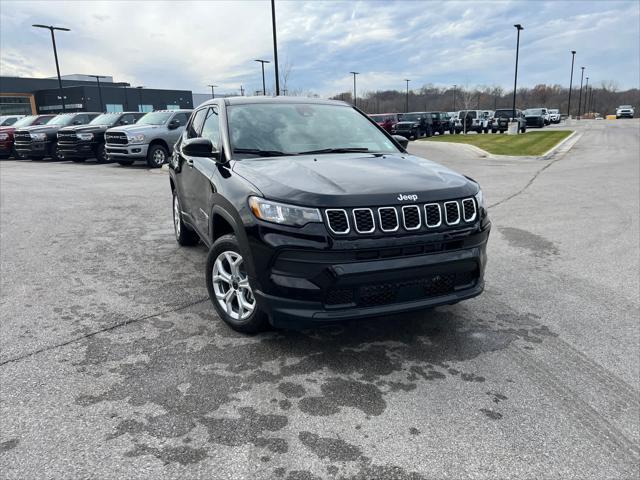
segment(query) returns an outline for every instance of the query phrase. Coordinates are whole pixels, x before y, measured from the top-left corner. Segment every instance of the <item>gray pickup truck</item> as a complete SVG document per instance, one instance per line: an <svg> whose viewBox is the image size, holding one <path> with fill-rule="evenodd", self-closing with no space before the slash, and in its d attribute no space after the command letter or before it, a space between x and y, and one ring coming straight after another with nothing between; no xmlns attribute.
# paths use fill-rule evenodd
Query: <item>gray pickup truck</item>
<svg viewBox="0 0 640 480"><path fill-rule="evenodd" d="M180 137L191 114L191 110L167 110L165 111L156 111L148 113L133 125L121 126L109 129L105 132L106 150L109 160L115 161L122 165L130 165L137 161L145 161L150 168L158 168L167 162L173 151L174 144Z"/></svg>

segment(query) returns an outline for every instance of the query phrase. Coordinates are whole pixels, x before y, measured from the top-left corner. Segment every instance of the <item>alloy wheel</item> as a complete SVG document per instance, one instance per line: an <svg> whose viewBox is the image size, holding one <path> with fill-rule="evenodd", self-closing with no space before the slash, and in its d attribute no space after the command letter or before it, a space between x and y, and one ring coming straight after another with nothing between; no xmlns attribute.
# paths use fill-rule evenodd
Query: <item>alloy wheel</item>
<svg viewBox="0 0 640 480"><path fill-rule="evenodd" d="M164 164L166 159L166 158L165 154L163 150L159 148L157 148L153 153L153 154L152 158L155 165L159 165L160 166Z"/></svg>
<svg viewBox="0 0 640 480"><path fill-rule="evenodd" d="M234 251L229 250L223 252L217 257L212 270L212 282L215 294L216 300L223 311L224 311L234 320L242 321L248 319L254 311L256 307L256 302L249 284L248 278L243 266L243 259L241 255Z"/></svg>

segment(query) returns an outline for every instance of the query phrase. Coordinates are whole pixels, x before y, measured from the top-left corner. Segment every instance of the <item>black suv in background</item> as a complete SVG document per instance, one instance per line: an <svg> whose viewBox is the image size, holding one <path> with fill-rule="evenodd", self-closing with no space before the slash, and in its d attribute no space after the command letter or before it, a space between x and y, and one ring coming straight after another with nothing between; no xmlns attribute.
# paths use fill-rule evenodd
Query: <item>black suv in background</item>
<svg viewBox="0 0 640 480"><path fill-rule="evenodd" d="M539 108L534 108L532 109L527 109L523 112L526 122L526 126L531 127L543 128L546 124L546 113L545 109Z"/></svg>
<svg viewBox="0 0 640 480"><path fill-rule="evenodd" d="M214 307L222 320L238 331L255 332L267 326L299 327L380 315L387 315L455 303L478 295L483 291L487 241L491 226L478 183L437 164L408 153L399 141L401 137L392 137L361 112L344 102L290 97L236 97L208 101L196 108L176 146L169 166L175 236L180 245L194 245L201 240L209 249L206 267L206 284Z"/></svg>
<svg viewBox="0 0 640 480"><path fill-rule="evenodd" d="M514 111L511 109L500 109L496 110L490 123L490 127L493 134L497 132L502 133L508 130L508 123L513 120L513 115ZM526 133L526 121L521 110L517 109L515 111L515 119L517 120L520 133Z"/></svg>
<svg viewBox="0 0 640 480"><path fill-rule="evenodd" d="M108 128L119 126L135 124L146 113L138 112L120 112L116 113L107 113L99 115L86 125L77 125L63 128L59 130L57 134L58 144L58 157L62 159L70 159L75 162L83 162L88 158L95 158L100 163L107 163L108 159L105 146L105 133Z"/></svg>
<svg viewBox="0 0 640 480"><path fill-rule="evenodd" d="M451 127L448 114L445 112L427 112L431 119L432 123L432 129L434 134L438 133L443 136L446 130L451 132Z"/></svg>
<svg viewBox="0 0 640 480"><path fill-rule="evenodd" d="M79 113L67 113L58 115L54 118L44 125L28 127L14 131L14 147L20 156L38 160L48 156L55 160L59 160L58 151L57 134L60 129L69 126L84 125L89 123L94 118L101 114L100 113L90 112L81 112Z"/></svg>
<svg viewBox="0 0 640 480"><path fill-rule="evenodd" d="M391 133L394 135L398 135L416 140L423 136L431 137L432 133L431 117L427 113L423 112L410 112L410 113L399 114L399 121L391 127Z"/></svg>

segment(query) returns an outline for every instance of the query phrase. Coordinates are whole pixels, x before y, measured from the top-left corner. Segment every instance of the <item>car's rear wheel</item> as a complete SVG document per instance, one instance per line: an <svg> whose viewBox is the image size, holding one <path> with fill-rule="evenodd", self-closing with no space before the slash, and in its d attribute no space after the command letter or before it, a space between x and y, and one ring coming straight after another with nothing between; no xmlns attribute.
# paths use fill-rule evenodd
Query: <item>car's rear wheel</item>
<svg viewBox="0 0 640 480"><path fill-rule="evenodd" d="M106 151L105 143L102 143L97 147L96 152L96 158L97 162L102 164L107 163L109 162L109 158Z"/></svg>
<svg viewBox="0 0 640 480"><path fill-rule="evenodd" d="M209 251L207 262L206 282L210 298L220 318L234 330L245 333L255 333L264 330L268 327L268 319L266 314L260 310L253 293L245 267L244 261L235 235L231 234L220 237Z"/></svg>
<svg viewBox="0 0 640 480"><path fill-rule="evenodd" d="M177 242L182 246L191 246L197 244L199 241L199 235L185 224L182 218L182 212L179 198L176 191L174 189L173 196L173 216L174 230Z"/></svg>
<svg viewBox="0 0 640 480"><path fill-rule="evenodd" d="M526 134L526 126L523 126L520 131L520 132L524 134L525 132Z"/></svg>
<svg viewBox="0 0 640 480"><path fill-rule="evenodd" d="M150 146L147 155L147 165L151 168L160 168L167 161L168 157L168 150L161 145L157 144Z"/></svg>

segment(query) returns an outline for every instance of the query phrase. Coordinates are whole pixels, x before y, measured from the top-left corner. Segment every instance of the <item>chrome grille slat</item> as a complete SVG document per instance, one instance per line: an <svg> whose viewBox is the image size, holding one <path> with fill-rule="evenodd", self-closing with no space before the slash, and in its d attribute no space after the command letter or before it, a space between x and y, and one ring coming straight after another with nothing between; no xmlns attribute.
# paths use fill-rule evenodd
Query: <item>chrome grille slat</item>
<svg viewBox="0 0 640 480"><path fill-rule="evenodd" d="M466 199L462 200L462 206L463 218L465 222L471 222L475 220L477 213L475 202L471 197Z"/></svg>
<svg viewBox="0 0 640 480"><path fill-rule="evenodd" d="M428 228L435 228L439 227L442 223L442 216L441 211L440 204L436 203L424 204L425 214L425 223ZM435 216L437 218L437 222L429 221Z"/></svg>
<svg viewBox="0 0 640 480"><path fill-rule="evenodd" d="M375 222L373 212L370 208L356 208L352 211L354 222L354 227L357 232L362 234L371 233L375 231Z"/></svg>
<svg viewBox="0 0 640 480"><path fill-rule="evenodd" d="M449 201L444 203L445 218L447 225L457 225L460 221L460 209L459 205L457 201ZM453 206L455 206L455 211L454 213Z"/></svg>
<svg viewBox="0 0 640 480"><path fill-rule="evenodd" d="M403 225L406 230L410 231L420 229L421 224L420 208L416 205L406 205L402 206L403 220ZM417 213L417 219L413 218Z"/></svg>
<svg viewBox="0 0 640 480"><path fill-rule="evenodd" d="M348 234L350 230L349 222L347 212L343 209L326 209L325 214L326 218L329 229L334 233L340 235Z"/></svg>
<svg viewBox="0 0 640 480"><path fill-rule="evenodd" d="M397 211L395 207L382 207L378 209L378 215L380 224L380 228L383 232L388 233L397 231L399 228L399 222L398 215ZM389 212L393 212L394 220L393 226L389 227L390 225L391 217L389 217Z"/></svg>

